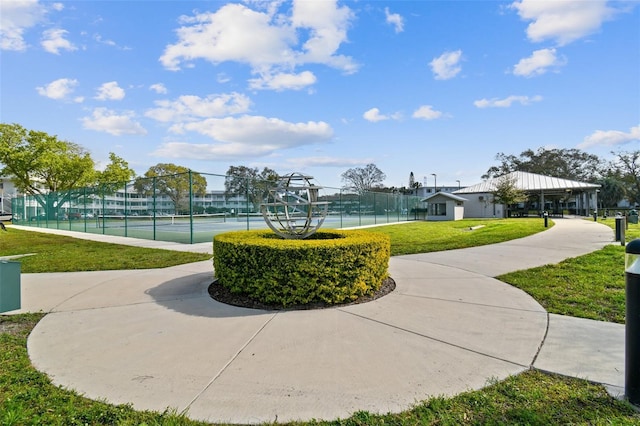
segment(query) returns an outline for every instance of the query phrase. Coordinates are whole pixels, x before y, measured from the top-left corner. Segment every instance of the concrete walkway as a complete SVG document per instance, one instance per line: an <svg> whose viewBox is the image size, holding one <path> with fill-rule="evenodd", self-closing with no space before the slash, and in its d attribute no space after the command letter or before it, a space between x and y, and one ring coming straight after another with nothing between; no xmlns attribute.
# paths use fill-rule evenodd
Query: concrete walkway
<svg viewBox="0 0 640 426"><path fill-rule="evenodd" d="M451 395L485 386L492 379L501 379L532 367L603 383L615 394L624 392L624 325L550 315L526 293L491 278L502 273L560 261L602 248L614 240L611 228L589 221L568 218L554 220L556 225L541 234L496 245L435 253L392 257L389 272L398 286L393 293L367 304L308 311L261 311L227 306L209 298L207 288L213 279L212 263L208 261L157 270L114 271L47 274L22 274L22 311L48 311L29 337L28 348L33 364L59 384L94 398L116 403L131 403L138 409L163 410L171 406L197 420L237 423L344 418L359 410L381 413L402 411L433 395ZM110 237L110 242L144 244L139 241ZM203 252L211 244L180 247Z"/></svg>

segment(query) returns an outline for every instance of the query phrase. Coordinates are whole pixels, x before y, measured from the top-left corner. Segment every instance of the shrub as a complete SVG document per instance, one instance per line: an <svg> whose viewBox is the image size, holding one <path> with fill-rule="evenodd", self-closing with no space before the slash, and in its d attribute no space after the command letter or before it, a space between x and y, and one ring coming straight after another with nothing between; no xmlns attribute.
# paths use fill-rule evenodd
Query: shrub
<svg viewBox="0 0 640 426"><path fill-rule="evenodd" d="M262 230L223 233L215 236L213 242L215 274L219 284L238 294L244 294L263 303L287 306L320 302L335 304L353 301L361 296L374 293L388 276L388 265L390 254L390 240L388 236L360 231L319 231L310 237L302 240L283 239L270 231Z"/></svg>

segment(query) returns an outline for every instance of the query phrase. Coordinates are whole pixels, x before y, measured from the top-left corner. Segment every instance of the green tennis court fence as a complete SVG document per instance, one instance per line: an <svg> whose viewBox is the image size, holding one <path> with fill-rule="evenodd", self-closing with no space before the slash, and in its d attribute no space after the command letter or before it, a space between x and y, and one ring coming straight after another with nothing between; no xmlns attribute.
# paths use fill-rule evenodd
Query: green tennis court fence
<svg viewBox="0 0 640 426"><path fill-rule="evenodd" d="M19 195L12 198L13 223L27 226L40 227L186 243L210 242L215 234L232 230L267 229L259 208L269 192L275 188L275 182L252 178L240 179L233 177L189 171L183 174L138 179L128 182L116 183L29 195ZM318 201L327 202L328 215L323 228L338 228L379 224L422 219L424 215L424 209L419 197L398 192L369 192L357 193L346 189L324 187Z"/></svg>

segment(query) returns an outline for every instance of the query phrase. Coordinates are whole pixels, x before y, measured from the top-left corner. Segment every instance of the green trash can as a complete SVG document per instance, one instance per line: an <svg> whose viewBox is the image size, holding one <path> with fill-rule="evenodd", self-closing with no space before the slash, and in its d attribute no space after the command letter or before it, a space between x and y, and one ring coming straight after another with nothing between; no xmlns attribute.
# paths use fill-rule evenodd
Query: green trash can
<svg viewBox="0 0 640 426"><path fill-rule="evenodd" d="M628 222L634 224L638 224L638 211L634 209L633 209L629 211L628 216Z"/></svg>
<svg viewBox="0 0 640 426"><path fill-rule="evenodd" d="M0 260L0 313L15 310L21 308L21 296L20 277L21 271L19 262Z"/></svg>

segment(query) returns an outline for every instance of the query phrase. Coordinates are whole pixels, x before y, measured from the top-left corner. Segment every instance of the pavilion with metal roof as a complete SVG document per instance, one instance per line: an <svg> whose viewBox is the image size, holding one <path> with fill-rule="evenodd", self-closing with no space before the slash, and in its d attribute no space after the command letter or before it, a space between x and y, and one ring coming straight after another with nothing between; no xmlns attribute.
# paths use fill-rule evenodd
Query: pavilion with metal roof
<svg viewBox="0 0 640 426"><path fill-rule="evenodd" d="M503 179L512 179L516 188L523 191L530 197L538 198L541 209L551 201L558 202L561 198L567 202L569 197L574 200L577 213L585 215L592 209L597 210L597 195L600 185L592 183L582 182L519 171L517 171L495 178L486 180L482 182L453 192L454 194L483 203L485 211L492 198L492 194L496 189L499 182ZM474 210L469 204L465 203L467 210ZM495 206L493 212L493 216L501 216L496 213ZM478 217L488 217L484 214ZM502 207L506 209L507 205Z"/></svg>

